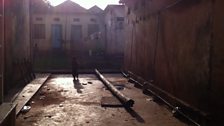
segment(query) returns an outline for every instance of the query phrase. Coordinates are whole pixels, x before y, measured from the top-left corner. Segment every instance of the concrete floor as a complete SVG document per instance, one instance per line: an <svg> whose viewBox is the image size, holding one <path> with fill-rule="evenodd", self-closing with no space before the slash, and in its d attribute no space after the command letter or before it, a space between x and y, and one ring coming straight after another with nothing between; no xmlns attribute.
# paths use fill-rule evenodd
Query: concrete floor
<svg viewBox="0 0 224 126"><path fill-rule="evenodd" d="M30 102L32 108L29 112L22 114L18 115L16 122L17 126L185 126L189 125L173 117L171 112L164 105L160 105L152 101L152 97L142 94L141 90L134 87L133 84L127 82L127 79L123 78L120 74L105 74L105 77L115 84L124 84L125 86L124 90L122 90L123 93L131 98L135 101L134 107L129 111L128 111L122 107L113 108L109 107L101 107L100 101L103 96L112 96L110 92L106 90L102 82L97 79L95 75L91 74L84 74L80 76L79 83L80 81L81 85L73 83L73 79L71 75L52 75L52 76L34 97Z"/></svg>

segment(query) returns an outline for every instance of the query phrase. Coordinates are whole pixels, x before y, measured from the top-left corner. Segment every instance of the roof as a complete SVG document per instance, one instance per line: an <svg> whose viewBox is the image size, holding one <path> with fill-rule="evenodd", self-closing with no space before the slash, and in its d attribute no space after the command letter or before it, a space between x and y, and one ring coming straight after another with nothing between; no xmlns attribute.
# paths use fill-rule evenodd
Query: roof
<svg viewBox="0 0 224 126"><path fill-rule="evenodd" d="M52 9L54 12L65 13L86 13L87 12L85 8L82 7L78 4L70 0L66 0L66 1L62 3L57 6L52 8Z"/></svg>
<svg viewBox="0 0 224 126"><path fill-rule="evenodd" d="M112 9L112 10L116 9L117 10L123 10L125 6L123 5L118 5L114 4L116 5L109 4L111 5L107 5L107 6L104 10L105 12Z"/></svg>
<svg viewBox="0 0 224 126"><path fill-rule="evenodd" d="M123 5L109 5L105 8L104 13L109 13L107 12L112 11L118 16L123 17L125 14L125 6Z"/></svg>
<svg viewBox="0 0 224 126"><path fill-rule="evenodd" d="M49 8L50 7L51 7L50 3L45 0L32 0L31 3L31 11L35 13L38 13L36 12L41 13L42 13L46 12Z"/></svg>
<svg viewBox="0 0 224 126"><path fill-rule="evenodd" d="M120 3L130 2L132 0L119 0L119 4Z"/></svg>
<svg viewBox="0 0 224 126"><path fill-rule="evenodd" d="M97 6L96 5L94 6L89 9L88 8L88 12L93 13L103 13L103 10Z"/></svg>
<svg viewBox="0 0 224 126"><path fill-rule="evenodd" d="M38 13L38 12L42 13L40 12L45 12L49 11L47 12L58 13L87 13L87 10L86 9L82 7L78 4L70 0L66 0L66 1L62 3L57 6L54 7L50 5L42 0L36 0L34 1L39 1L34 3L33 2L32 7L36 9L33 9L36 11L33 11Z"/></svg>

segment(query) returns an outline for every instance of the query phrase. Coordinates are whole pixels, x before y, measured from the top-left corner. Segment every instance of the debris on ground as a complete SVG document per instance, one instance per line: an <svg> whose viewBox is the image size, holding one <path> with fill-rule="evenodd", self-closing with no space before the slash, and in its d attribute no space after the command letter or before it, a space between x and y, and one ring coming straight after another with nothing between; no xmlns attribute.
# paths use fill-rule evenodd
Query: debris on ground
<svg viewBox="0 0 224 126"><path fill-rule="evenodd" d="M92 82L88 82L88 84L92 84Z"/></svg>
<svg viewBox="0 0 224 126"><path fill-rule="evenodd" d="M22 113L26 113L30 111L29 110L31 109L31 106L24 106L21 111Z"/></svg>
<svg viewBox="0 0 224 126"><path fill-rule="evenodd" d="M147 98L146 101L153 101L153 98Z"/></svg>
<svg viewBox="0 0 224 126"><path fill-rule="evenodd" d="M53 75L45 84L46 88L42 87L37 94L30 100L30 104L32 108L28 113L22 114L19 115L16 120L16 125L19 126L86 126L90 126L94 125L99 126L139 126L137 125L146 126L153 125L157 126L161 126L165 124L168 126L188 126L173 117L170 111L154 102L146 102L146 99L150 98L149 96L143 95L141 90L137 89L131 84L124 84L126 83L119 80L123 79L128 81L120 75L105 74L106 77L111 81L113 85L122 84L124 85L125 90L122 90L123 93L135 99L136 99L136 105L131 109L126 109L118 99L111 94L108 90L104 90L105 88L102 82L97 79L95 75L87 74L80 76L80 82L74 83L71 75ZM45 94L41 96L39 92L44 92ZM91 79L92 85L88 84ZM87 83L85 86L80 83ZM46 90L50 87L50 92ZM33 100L35 104L31 104ZM108 105L103 107L103 104Z"/></svg>
<svg viewBox="0 0 224 126"><path fill-rule="evenodd" d="M174 107L176 108L172 110L172 113L174 117L178 117L179 115L180 107Z"/></svg>
<svg viewBox="0 0 224 126"><path fill-rule="evenodd" d="M82 85L87 85L87 83L82 83Z"/></svg>
<svg viewBox="0 0 224 126"><path fill-rule="evenodd" d="M49 118L53 117L51 115L46 115L45 117Z"/></svg>
<svg viewBox="0 0 224 126"><path fill-rule="evenodd" d="M33 115L29 115L31 116L25 116L23 119L25 120L31 117L33 117Z"/></svg>
<svg viewBox="0 0 224 126"><path fill-rule="evenodd" d="M124 85L114 85L117 90L124 90Z"/></svg>
<svg viewBox="0 0 224 126"><path fill-rule="evenodd" d="M45 96L42 96L38 99L42 100L45 99Z"/></svg>

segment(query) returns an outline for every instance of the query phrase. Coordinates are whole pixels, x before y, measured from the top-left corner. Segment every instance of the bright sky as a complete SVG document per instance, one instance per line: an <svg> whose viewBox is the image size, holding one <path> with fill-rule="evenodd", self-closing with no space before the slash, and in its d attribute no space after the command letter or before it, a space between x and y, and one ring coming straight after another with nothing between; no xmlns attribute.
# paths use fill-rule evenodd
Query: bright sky
<svg viewBox="0 0 224 126"><path fill-rule="evenodd" d="M119 4L119 0L71 0L73 1L85 8L88 9L95 5L96 5L101 8L104 9L105 9L105 7L109 4ZM52 4L50 5L56 6L61 3L65 1L66 0L47 0Z"/></svg>

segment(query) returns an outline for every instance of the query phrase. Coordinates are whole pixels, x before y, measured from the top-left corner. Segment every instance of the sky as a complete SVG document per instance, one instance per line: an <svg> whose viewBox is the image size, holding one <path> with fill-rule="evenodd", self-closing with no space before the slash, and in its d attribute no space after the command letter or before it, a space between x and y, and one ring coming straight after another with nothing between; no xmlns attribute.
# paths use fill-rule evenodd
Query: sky
<svg viewBox="0 0 224 126"><path fill-rule="evenodd" d="M88 9L95 5L96 5L102 9L106 9L104 8L109 4L119 4L119 0L71 0L73 1L85 8ZM48 0L51 4L52 6L56 6L65 1L66 0Z"/></svg>

